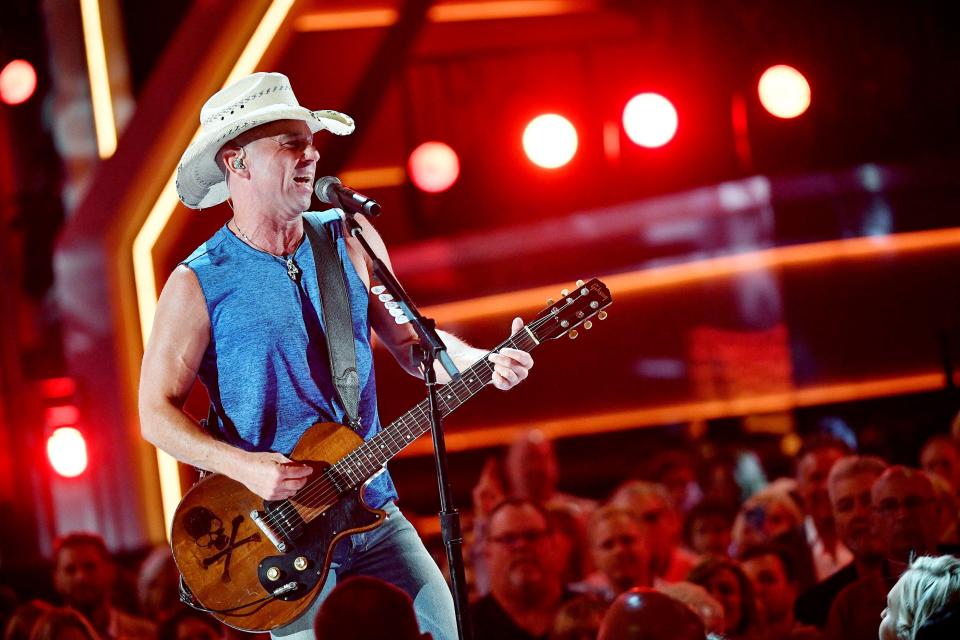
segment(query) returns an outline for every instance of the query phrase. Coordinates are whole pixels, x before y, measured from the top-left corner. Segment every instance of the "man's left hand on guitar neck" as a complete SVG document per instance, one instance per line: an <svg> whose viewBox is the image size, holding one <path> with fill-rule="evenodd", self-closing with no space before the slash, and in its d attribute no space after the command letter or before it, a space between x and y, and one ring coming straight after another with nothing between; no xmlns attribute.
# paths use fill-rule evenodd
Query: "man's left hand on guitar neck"
<svg viewBox="0 0 960 640"><path fill-rule="evenodd" d="M534 363L532 357L528 352L511 348L504 348L497 352L488 352L470 346L454 335L441 330L437 331L446 345L448 353L460 371L464 371L485 356L494 366L491 381L496 388L502 390L509 390L527 378ZM523 329L524 324L522 319L518 317L513 320L511 334L514 335ZM446 371L438 364L437 369L438 382L444 383L449 381Z"/></svg>

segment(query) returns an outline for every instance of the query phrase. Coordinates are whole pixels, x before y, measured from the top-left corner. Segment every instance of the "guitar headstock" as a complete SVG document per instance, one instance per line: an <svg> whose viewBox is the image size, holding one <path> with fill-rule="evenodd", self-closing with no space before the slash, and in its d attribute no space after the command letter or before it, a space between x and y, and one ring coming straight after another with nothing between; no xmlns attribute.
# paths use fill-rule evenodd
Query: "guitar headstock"
<svg viewBox="0 0 960 640"><path fill-rule="evenodd" d="M604 309L612 303L612 297L606 284L595 278L585 283L579 279L574 289L570 291L563 289L560 293L561 297L555 301L548 298L548 306L541 311L533 322L529 323L528 327L536 336L538 341L558 338L568 334L572 340L578 336L577 328L582 325L586 329L590 329L592 325L591 319L595 316L600 320L605 319L607 315Z"/></svg>

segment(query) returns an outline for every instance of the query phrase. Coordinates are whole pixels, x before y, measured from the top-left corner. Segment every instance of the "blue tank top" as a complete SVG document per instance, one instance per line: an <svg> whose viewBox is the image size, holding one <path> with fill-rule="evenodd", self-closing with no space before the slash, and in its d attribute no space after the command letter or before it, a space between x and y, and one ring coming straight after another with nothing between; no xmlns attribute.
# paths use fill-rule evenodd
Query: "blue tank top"
<svg viewBox="0 0 960 640"><path fill-rule="evenodd" d="M297 283L289 278L285 260L253 248L224 226L182 262L198 276L210 319L211 335L198 375L210 396L218 417L217 428L225 442L248 451L271 451L289 455L304 432L316 422L345 422L345 414L331 377L314 256L307 237L294 253L294 260L302 272ZM362 422L359 434L366 440L380 431L368 314L368 294L347 253L338 211L304 213L334 237L346 278L353 320L356 357L361 389L359 411ZM365 492L366 502L375 509L397 495L389 473L384 472L371 481Z"/></svg>

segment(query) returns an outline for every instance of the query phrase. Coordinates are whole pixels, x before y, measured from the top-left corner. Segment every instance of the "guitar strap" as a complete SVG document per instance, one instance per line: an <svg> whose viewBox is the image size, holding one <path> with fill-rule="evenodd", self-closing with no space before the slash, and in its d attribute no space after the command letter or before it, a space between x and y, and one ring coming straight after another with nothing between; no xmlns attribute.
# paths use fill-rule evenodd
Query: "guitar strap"
<svg viewBox="0 0 960 640"><path fill-rule="evenodd" d="M322 227L317 225L307 216L303 216L305 232L312 248L316 267L331 373L339 398L345 410L348 426L356 430L360 426L359 405L360 388L356 360L353 324L344 271L334 240Z"/></svg>

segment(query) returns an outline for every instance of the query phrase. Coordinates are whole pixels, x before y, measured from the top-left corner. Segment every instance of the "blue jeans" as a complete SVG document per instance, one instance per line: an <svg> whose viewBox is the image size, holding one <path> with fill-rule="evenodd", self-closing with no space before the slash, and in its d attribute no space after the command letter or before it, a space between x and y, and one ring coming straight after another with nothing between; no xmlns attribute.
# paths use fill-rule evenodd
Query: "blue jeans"
<svg viewBox="0 0 960 640"><path fill-rule="evenodd" d="M273 639L294 640L314 640L313 624L321 604L340 580L356 575L364 575L379 578L400 588L410 595L421 631L430 633L434 640L456 640L458 636L453 601L450 590L434 560L428 553L415 529L392 501L381 507L387 514L387 519L381 526L371 531L352 535L348 541L341 541L334 552L331 569L318 597L306 612L296 620L271 632Z"/></svg>

